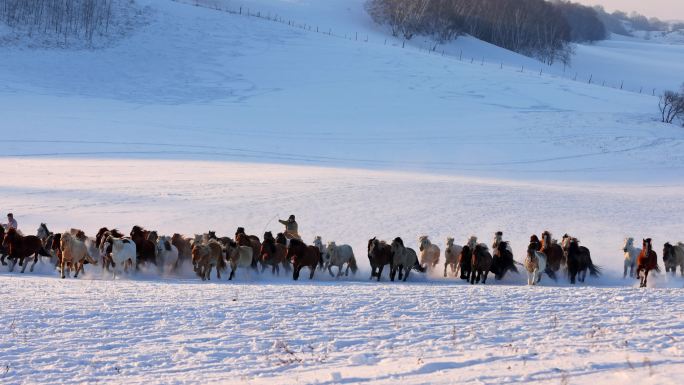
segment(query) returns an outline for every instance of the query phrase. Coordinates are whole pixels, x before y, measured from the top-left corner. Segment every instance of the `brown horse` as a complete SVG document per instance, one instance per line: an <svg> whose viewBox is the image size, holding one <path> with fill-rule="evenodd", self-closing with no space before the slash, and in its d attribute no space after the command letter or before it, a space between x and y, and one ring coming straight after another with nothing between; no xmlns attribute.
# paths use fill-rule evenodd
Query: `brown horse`
<svg viewBox="0 0 684 385"><path fill-rule="evenodd" d="M475 246L475 247L472 253L472 270L470 282L472 284L479 283L481 279L483 284L485 284L489 272L492 266L493 258L489 251L487 247L480 244Z"/></svg>
<svg viewBox="0 0 684 385"><path fill-rule="evenodd" d="M194 270L202 280L210 280L211 271L214 266L216 269L217 280L221 278L220 272L226 268L226 263L223 257L223 249L221 245L213 239L206 244L195 244L192 249L192 261L194 268Z"/></svg>
<svg viewBox="0 0 684 385"><path fill-rule="evenodd" d="M561 246L557 243L552 241L552 234L548 231L543 231L542 236L540 247L538 250L544 253L547 257L547 268L555 272L559 271L562 265L566 263L565 259L565 255Z"/></svg>
<svg viewBox="0 0 684 385"><path fill-rule="evenodd" d="M245 231L244 227L238 227L235 236L235 242L237 242L239 246L248 246L252 247L253 251L253 255L252 268L256 269L258 261L260 256L261 243L260 238L254 235L247 235ZM238 237L241 233L244 237Z"/></svg>
<svg viewBox="0 0 684 385"><path fill-rule="evenodd" d="M388 265L392 266L392 255L391 246L384 241L380 241L375 237L368 241L368 256L371 267L371 273L370 280L377 276L377 281L380 281L384 266Z"/></svg>
<svg viewBox="0 0 684 385"><path fill-rule="evenodd" d="M643 239L643 245L642 250L637 259L637 275L640 279L640 287L646 287L648 274L652 270L659 272L660 270L657 263L657 256L656 252L652 248L652 242L651 238L646 238L648 239ZM641 272L644 271L644 275L642 277Z"/></svg>
<svg viewBox="0 0 684 385"><path fill-rule="evenodd" d="M138 269L140 264L145 263L152 263L157 265L157 251L156 244L148 239L149 234L150 232L139 226L134 226L132 229L130 234L131 238L136 245L137 258L136 265L136 269Z"/></svg>
<svg viewBox="0 0 684 385"><path fill-rule="evenodd" d="M2 245L8 252L10 259L14 262L9 270L12 271L17 260L22 268L21 273L24 273L26 267L25 258L29 258L33 256L33 262L30 269L31 273L40 256L52 257L44 248L40 239L36 236L31 235L27 236L21 236L13 227L4 234Z"/></svg>
<svg viewBox="0 0 684 385"><path fill-rule="evenodd" d="M313 279L316 268L321 262L321 254L319 249L314 246L309 246L297 239L291 239L288 247L286 257L292 261L293 267L293 279L298 280L302 268L307 266L310 270L310 274L309 278Z"/></svg>
<svg viewBox="0 0 684 385"><path fill-rule="evenodd" d="M171 239L171 244L177 248L178 252L178 259L177 266L181 265L185 261L189 261L192 257L192 247L189 239L184 237L178 233L174 233Z"/></svg>
<svg viewBox="0 0 684 385"><path fill-rule="evenodd" d="M266 232L264 235L264 241L261 246L260 253L260 260L262 267L262 274L268 265L272 267L272 274L278 275L280 270L279 266L282 264L286 271L289 271L289 265L285 263L287 259L287 247L283 244L277 243L271 232Z"/></svg>

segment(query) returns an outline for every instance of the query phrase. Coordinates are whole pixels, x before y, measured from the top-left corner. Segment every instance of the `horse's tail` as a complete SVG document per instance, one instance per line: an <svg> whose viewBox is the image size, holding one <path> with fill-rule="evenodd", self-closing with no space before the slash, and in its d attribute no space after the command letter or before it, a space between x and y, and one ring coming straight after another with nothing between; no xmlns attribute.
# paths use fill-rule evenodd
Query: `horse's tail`
<svg viewBox="0 0 684 385"><path fill-rule="evenodd" d="M590 260L588 267L590 275L590 276L594 277L598 277L601 276L602 272L602 268L601 267L594 264Z"/></svg>
<svg viewBox="0 0 684 385"><path fill-rule="evenodd" d="M557 281L557 277L555 272L549 267L547 267L545 271L545 272L549 277L555 281Z"/></svg>
<svg viewBox="0 0 684 385"><path fill-rule="evenodd" d="M352 255L349 261L349 266L352 271L353 274L356 274L358 270L358 266L357 265L356 260L353 254Z"/></svg>

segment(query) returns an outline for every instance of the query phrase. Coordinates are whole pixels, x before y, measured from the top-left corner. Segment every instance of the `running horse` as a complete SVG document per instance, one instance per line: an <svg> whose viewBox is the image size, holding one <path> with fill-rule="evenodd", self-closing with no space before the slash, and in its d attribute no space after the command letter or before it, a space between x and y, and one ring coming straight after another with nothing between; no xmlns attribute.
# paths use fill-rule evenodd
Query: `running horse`
<svg viewBox="0 0 684 385"><path fill-rule="evenodd" d="M637 270L636 274L640 281L640 287L646 287L648 274L652 270L659 272L660 270L657 263L657 256L656 252L652 248L652 242L651 238L643 239L643 245L642 250L637 259ZM642 270L644 272L643 277L641 274Z"/></svg>
<svg viewBox="0 0 684 385"><path fill-rule="evenodd" d="M3 238L2 245L8 252L10 258L13 262L19 261L19 265L23 267L20 273L24 273L26 268L25 259L28 258L33 257L33 261L30 270L32 272L39 256L52 257L50 253L45 250L41 241L38 237L33 235L23 236L18 233L16 229L12 228L6 231ZM11 272L14 267L14 263L13 263L10 270Z"/></svg>
<svg viewBox="0 0 684 385"><path fill-rule="evenodd" d="M368 241L368 256L371 269L371 273L370 280L377 276L377 281L380 281L384 266L388 265L392 266L392 255L391 246L385 242L381 241L374 237Z"/></svg>

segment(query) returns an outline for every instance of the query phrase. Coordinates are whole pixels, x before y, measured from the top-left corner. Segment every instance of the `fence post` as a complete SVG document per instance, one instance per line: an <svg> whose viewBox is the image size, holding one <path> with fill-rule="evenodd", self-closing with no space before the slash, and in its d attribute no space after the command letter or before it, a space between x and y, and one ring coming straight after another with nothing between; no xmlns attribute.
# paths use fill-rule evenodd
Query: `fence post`
<svg viewBox="0 0 684 385"><path fill-rule="evenodd" d="M622 90L623 89L624 81L625 80L621 81L620 90Z"/></svg>
<svg viewBox="0 0 684 385"><path fill-rule="evenodd" d="M593 74L591 74L588 82L590 84L592 84L593 76Z"/></svg>

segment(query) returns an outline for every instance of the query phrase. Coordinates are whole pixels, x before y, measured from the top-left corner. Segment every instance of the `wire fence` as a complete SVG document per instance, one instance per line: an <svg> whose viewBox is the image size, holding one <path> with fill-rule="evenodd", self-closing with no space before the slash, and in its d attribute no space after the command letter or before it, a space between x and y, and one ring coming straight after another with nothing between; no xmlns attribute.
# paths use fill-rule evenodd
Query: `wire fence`
<svg viewBox="0 0 684 385"><path fill-rule="evenodd" d="M480 55L471 55L459 49L458 55L438 49L439 44L432 42L421 45L416 43L412 44L407 40L390 36L378 39L377 44L404 49L412 49L430 55L438 55L461 63L498 68L500 70L511 70L516 73L537 75L563 79L630 92L658 96L666 90L639 84L629 84L624 80L606 80L600 79L591 74L581 74L576 71L567 71L571 68L564 64L562 72L554 67L540 62L538 67L527 67L519 65L511 65L502 60L492 60ZM369 35L356 32L343 32L335 31L331 28L300 22L272 12L264 12L241 5L231 7L222 0L173 0L172 1L215 10L235 15L264 20L281 24L288 27L335 38L364 43L371 43Z"/></svg>

